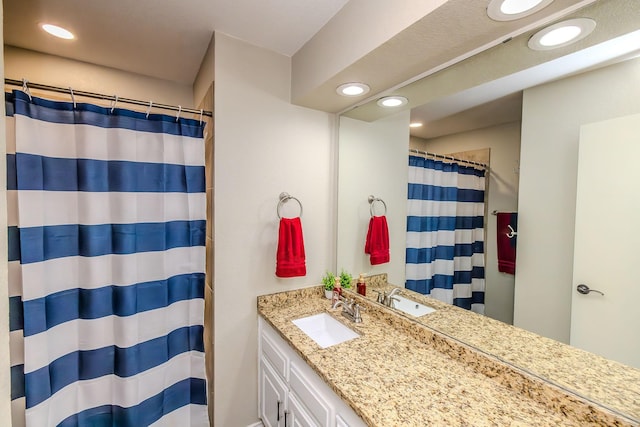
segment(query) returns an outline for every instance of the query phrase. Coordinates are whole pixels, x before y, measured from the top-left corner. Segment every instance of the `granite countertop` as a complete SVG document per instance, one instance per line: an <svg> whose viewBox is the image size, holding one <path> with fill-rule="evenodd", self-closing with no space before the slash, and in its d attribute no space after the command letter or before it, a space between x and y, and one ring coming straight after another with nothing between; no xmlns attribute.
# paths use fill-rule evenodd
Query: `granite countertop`
<svg viewBox="0 0 640 427"><path fill-rule="evenodd" d="M569 426L602 425L635 426L633 422L514 367L397 313L361 297L353 295L367 310L362 313L363 323L355 324L340 315L340 309L330 309L330 300L324 299L322 286L258 297L258 311L338 395L370 426L529 426ZM293 324L291 320L326 311L360 334L359 338L324 349L320 347Z"/></svg>
<svg viewBox="0 0 640 427"><path fill-rule="evenodd" d="M500 360L519 368L585 398L622 414L631 419L638 425L640 418L640 370L599 356L594 354L487 317L458 308L418 293L403 288L401 294L437 309L435 313L417 318L407 315L422 324L488 353ZM367 298L375 300L376 291L389 291L396 286L387 283L385 273L369 281ZM507 335L509 339L496 339Z"/></svg>

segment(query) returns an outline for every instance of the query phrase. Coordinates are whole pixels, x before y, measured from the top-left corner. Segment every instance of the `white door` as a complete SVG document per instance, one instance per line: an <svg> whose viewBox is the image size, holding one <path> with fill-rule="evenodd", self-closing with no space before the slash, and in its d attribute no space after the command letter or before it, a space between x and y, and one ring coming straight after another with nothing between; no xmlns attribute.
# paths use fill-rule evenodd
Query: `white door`
<svg viewBox="0 0 640 427"><path fill-rule="evenodd" d="M581 129L579 148L574 256L572 311L570 343L575 346L634 367L640 368L640 237L640 114L584 125ZM578 292L577 287L581 283L593 290L586 294ZM594 290L601 291L604 295L597 294Z"/></svg>

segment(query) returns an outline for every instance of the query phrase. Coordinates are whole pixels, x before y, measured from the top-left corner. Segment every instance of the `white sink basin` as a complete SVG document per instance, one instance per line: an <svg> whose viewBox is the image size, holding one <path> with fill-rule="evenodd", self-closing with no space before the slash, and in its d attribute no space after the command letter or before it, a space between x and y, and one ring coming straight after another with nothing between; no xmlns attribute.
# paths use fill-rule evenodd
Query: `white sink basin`
<svg viewBox="0 0 640 427"><path fill-rule="evenodd" d="M403 296L399 295L394 295L393 298L397 298L399 300L394 302L394 308L416 317L419 317L431 313L435 311L435 309L409 299Z"/></svg>
<svg viewBox="0 0 640 427"><path fill-rule="evenodd" d="M353 339L359 337L357 333L334 318L326 313L323 313L293 320L293 323L318 344L320 347L325 348Z"/></svg>

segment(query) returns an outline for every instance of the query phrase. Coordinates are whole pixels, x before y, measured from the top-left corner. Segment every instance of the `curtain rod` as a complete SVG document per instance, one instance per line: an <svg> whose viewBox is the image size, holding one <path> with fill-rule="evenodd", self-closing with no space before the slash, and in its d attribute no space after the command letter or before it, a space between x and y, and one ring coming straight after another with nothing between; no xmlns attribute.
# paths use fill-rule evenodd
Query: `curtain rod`
<svg viewBox="0 0 640 427"><path fill-rule="evenodd" d="M113 101L130 104L149 107L150 105L154 108L200 115L202 111L200 110L189 108L183 108L180 106L175 106L163 104L157 104L150 101L144 101L126 98L121 98L114 95L108 95L97 93L78 90L73 90L73 95L97 99ZM67 94L71 95L71 88L66 88L20 80L5 78L5 85L24 87L35 89ZM210 111L205 111L203 110L201 115L212 117L213 113Z"/></svg>
<svg viewBox="0 0 640 427"><path fill-rule="evenodd" d="M488 170L488 166L485 164L468 160L460 159L450 156L442 155L424 151L422 151L415 149L409 149L409 151L414 153L428 156L432 156L436 158L464 163L470 164L472 165L481 167Z"/></svg>

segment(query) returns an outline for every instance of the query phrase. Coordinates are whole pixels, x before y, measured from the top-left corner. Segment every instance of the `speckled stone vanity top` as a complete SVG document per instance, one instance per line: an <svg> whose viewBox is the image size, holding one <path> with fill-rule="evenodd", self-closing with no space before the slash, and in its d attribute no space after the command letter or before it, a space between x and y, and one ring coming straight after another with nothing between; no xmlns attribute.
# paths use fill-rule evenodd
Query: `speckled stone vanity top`
<svg viewBox="0 0 640 427"><path fill-rule="evenodd" d="M577 426L594 425L637 426L635 422L581 398L500 360L364 298L353 295L367 309L362 313L363 323L355 324L340 315L340 309L331 309L329 300L324 298L322 286L258 297L258 312L348 405L370 426ZM322 312L329 313L360 334L359 338L323 349L293 324L291 320Z"/></svg>
<svg viewBox="0 0 640 427"><path fill-rule="evenodd" d="M619 412L632 419L636 426L640 424L640 370L622 364L507 324L450 305L403 288L401 294L437 309L434 313L414 319L420 323L490 354L500 360L513 365L531 374L542 378L598 404ZM368 283L368 298L374 300L378 291L389 291L396 286L386 283L386 275L382 274Z"/></svg>

